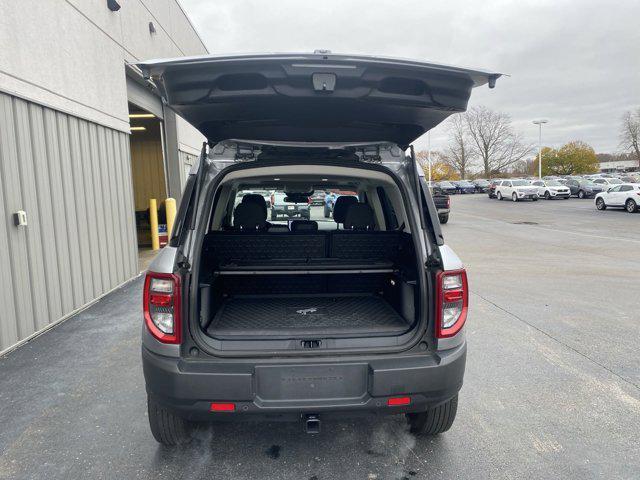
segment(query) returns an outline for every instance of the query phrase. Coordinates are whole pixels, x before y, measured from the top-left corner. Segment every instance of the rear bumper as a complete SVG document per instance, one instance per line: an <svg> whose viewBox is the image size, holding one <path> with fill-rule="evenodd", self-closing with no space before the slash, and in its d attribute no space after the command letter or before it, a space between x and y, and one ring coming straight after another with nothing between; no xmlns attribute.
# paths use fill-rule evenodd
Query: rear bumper
<svg viewBox="0 0 640 480"><path fill-rule="evenodd" d="M466 357L466 342L457 347L438 354L386 357L353 358L339 362L319 359L255 360L188 361L157 355L142 347L142 360L147 392L154 400L184 417L195 421L250 420L258 418L290 420L299 419L301 415L313 413L326 415L391 414L423 411L427 408L445 402L457 394L462 386ZM235 412L210 413L210 404L214 401L235 403ZM387 399L396 396L410 396L411 404L402 406L387 406Z"/></svg>

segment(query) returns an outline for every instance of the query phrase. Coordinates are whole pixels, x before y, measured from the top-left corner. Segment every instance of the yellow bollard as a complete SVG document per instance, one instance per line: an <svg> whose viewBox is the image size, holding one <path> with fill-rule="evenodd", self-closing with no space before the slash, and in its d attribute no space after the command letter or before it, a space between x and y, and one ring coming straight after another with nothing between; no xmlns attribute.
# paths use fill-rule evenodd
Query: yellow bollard
<svg viewBox="0 0 640 480"><path fill-rule="evenodd" d="M160 247L158 231L158 219L157 204L156 199L150 199L150 208L149 212L150 216L151 240L152 244L152 250L159 250Z"/></svg>
<svg viewBox="0 0 640 480"><path fill-rule="evenodd" d="M176 215L176 203L175 199L171 198L167 198L165 201L165 205L168 239L172 238L171 237L173 227Z"/></svg>

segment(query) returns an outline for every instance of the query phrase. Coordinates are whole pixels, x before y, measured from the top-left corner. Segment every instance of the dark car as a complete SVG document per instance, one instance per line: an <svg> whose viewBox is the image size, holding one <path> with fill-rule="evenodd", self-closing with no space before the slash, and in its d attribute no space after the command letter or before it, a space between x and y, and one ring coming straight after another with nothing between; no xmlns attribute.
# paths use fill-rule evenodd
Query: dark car
<svg viewBox="0 0 640 480"><path fill-rule="evenodd" d="M491 183L487 180L483 179L478 179L471 182L475 185L476 194L477 193L488 193L489 188Z"/></svg>
<svg viewBox="0 0 640 480"><path fill-rule="evenodd" d="M292 199L284 191L276 191L272 196L272 201L270 219L274 221L283 217L289 219L295 218L310 219L310 211L309 200L304 201L304 199Z"/></svg>
<svg viewBox="0 0 640 480"><path fill-rule="evenodd" d="M436 183L437 187L444 193L449 194L456 194L457 192L457 188L454 183L453 183L449 181L441 181Z"/></svg>
<svg viewBox="0 0 640 480"><path fill-rule="evenodd" d="M461 181L454 181L452 182L456 189L456 192L460 194L469 194L474 193L476 192L476 188L474 184L468 181L464 180L459 180Z"/></svg>
<svg viewBox="0 0 640 480"><path fill-rule="evenodd" d="M407 146L453 113L465 110L473 86L494 85L500 74L410 61L325 53L194 57L137 64L160 87L168 107L198 128L207 139L199 160L188 177L169 243L151 263L144 282L141 350L150 428L155 439L166 446L189 442L196 423L210 423L271 420L300 422L305 432L318 433L325 418L404 414L413 434L435 435L449 430L455 418L465 370L467 345L465 335L469 290L464 264L445 243L434 202L415 156ZM293 203L274 197L273 208L283 205L286 215L325 181L357 194L336 197L332 221L296 219L285 224L268 222L263 202L243 201L234 204L236 192L258 188L285 193Z"/></svg>
<svg viewBox="0 0 640 480"><path fill-rule="evenodd" d="M450 210L450 199L449 195L445 194L439 187L435 182L430 182L429 187L431 191L432 197L437 210L438 217L441 224L445 224L448 222Z"/></svg>
<svg viewBox="0 0 640 480"><path fill-rule="evenodd" d="M569 179L566 184L569 188L572 196L576 196L581 199L588 198L592 198L604 190L602 186L593 182L589 180L583 179L580 180L576 179Z"/></svg>
<svg viewBox="0 0 640 480"><path fill-rule="evenodd" d="M502 180L500 179L491 179L489 182L489 186L487 190L488 197L491 199L496 197L495 191L497 184Z"/></svg>

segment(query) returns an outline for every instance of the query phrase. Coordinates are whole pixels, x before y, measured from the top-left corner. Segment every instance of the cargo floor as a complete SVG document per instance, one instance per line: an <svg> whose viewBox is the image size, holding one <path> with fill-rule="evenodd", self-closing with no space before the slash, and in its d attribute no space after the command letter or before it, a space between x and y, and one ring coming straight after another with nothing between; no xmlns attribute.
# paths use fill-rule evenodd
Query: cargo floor
<svg viewBox="0 0 640 480"><path fill-rule="evenodd" d="M306 296L234 296L226 299L216 314L207 330L209 335L217 338L242 337L246 339L253 337L299 337L310 336L329 337L378 336L399 335L408 330L409 325L382 297L371 295L308 295Z"/></svg>

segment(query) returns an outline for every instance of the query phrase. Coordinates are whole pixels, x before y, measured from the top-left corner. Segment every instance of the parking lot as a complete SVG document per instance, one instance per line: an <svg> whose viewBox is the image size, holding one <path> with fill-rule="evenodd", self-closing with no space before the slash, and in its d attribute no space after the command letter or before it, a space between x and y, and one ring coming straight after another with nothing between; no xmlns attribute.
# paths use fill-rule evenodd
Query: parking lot
<svg viewBox="0 0 640 480"><path fill-rule="evenodd" d="M467 369L456 422L448 433L436 438L414 438L401 417L325 423L318 436L304 434L299 424L225 424L200 432L192 445L171 451L157 446L148 429L137 331L141 328L141 281L140 277L95 305L0 360L0 479L116 478L351 479L476 478L637 478L640 470L640 360L639 287L640 215L612 210L597 212L591 200L520 202L489 200L486 195L453 196L450 222L442 227L447 242L466 263L471 288Z"/></svg>

